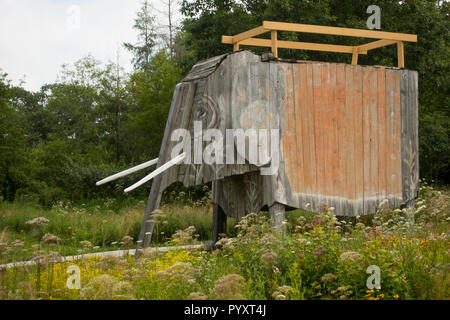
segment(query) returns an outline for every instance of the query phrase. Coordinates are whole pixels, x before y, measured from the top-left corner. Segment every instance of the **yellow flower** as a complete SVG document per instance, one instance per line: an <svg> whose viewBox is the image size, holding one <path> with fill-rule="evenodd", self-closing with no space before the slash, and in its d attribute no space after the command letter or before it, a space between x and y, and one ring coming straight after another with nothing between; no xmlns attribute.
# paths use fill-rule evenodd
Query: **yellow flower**
<svg viewBox="0 0 450 320"><path fill-rule="evenodd" d="M396 299L400 298L399 297L399 295L398 294L394 294L393 298Z"/></svg>

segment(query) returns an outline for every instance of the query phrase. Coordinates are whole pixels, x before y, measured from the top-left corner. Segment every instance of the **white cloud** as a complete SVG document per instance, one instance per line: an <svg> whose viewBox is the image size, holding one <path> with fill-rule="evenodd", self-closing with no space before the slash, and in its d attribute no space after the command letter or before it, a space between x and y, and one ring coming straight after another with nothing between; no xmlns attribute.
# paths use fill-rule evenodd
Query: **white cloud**
<svg viewBox="0 0 450 320"><path fill-rule="evenodd" d="M115 61L118 48L120 55L120 62L127 70L131 70L131 56L121 45L125 42L134 42L136 38L136 33L132 28L136 14L140 6L140 0L22 0L0 0L0 67L16 85L25 76L25 88L29 90L38 90L42 84L54 82L62 64L71 63L88 54L92 55L103 62ZM160 0L154 0L150 3L158 9L164 9ZM157 12L159 22L164 23L165 18ZM80 16L78 20L77 13L79 7Z"/></svg>

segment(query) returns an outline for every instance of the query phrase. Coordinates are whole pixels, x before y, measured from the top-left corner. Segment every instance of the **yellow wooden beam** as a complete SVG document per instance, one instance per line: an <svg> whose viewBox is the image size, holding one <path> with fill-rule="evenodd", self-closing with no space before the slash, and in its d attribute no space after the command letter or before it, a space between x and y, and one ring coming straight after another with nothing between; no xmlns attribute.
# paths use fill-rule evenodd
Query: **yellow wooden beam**
<svg viewBox="0 0 450 320"><path fill-rule="evenodd" d="M348 53L353 54L355 47L351 46L342 45L322 44L317 43L301 42L285 41L277 40L277 48L297 49L301 50L305 50L322 51L329 52ZM256 46L267 47L272 47L272 40L264 39L253 38L249 38L240 42L240 45ZM222 36L222 43L229 44L233 44L233 36ZM361 54L367 54L367 51L359 50L358 53Z"/></svg>
<svg viewBox="0 0 450 320"><path fill-rule="evenodd" d="M233 43L236 43L249 38L262 34L266 32L270 31L261 26L241 33L237 35L233 36Z"/></svg>
<svg viewBox="0 0 450 320"><path fill-rule="evenodd" d="M399 68L403 68L405 67L404 52L404 44L402 41L398 41L400 42L397 42L397 48L398 62L398 66Z"/></svg>
<svg viewBox="0 0 450 320"><path fill-rule="evenodd" d="M287 23L283 22L263 21L263 28L270 30L311 33L344 36L359 37L380 39L413 42L417 42L417 35L400 33L396 33L380 31L348 28L335 27L301 24Z"/></svg>
<svg viewBox="0 0 450 320"><path fill-rule="evenodd" d="M352 60L351 64L353 65L357 65L358 63L358 54L359 56L358 48L356 47L354 47L354 50L352 54Z"/></svg>
<svg viewBox="0 0 450 320"><path fill-rule="evenodd" d="M358 50L366 51L382 47L394 44L398 43L396 42L398 41L390 40L380 40L376 41L361 45L357 46Z"/></svg>
<svg viewBox="0 0 450 320"><path fill-rule="evenodd" d="M271 31L271 47L273 56L277 58L278 56L278 48L277 43L278 41L277 36L277 32L278 31L275 30Z"/></svg>

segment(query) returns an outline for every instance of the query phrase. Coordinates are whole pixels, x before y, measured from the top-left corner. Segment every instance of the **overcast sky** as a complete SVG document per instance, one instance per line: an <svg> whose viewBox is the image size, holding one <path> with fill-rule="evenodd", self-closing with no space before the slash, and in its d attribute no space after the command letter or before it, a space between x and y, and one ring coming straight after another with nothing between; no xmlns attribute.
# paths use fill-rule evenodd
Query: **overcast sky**
<svg viewBox="0 0 450 320"><path fill-rule="evenodd" d="M0 0L0 69L8 74L8 78L12 80L14 84L18 84L20 79L25 79L25 89L36 91L44 84L54 82L62 64L74 62L87 54L92 54L95 58L104 62L115 61L119 49L120 63L127 71L131 70L131 56L122 46L123 42L135 42L136 32L131 28L142 0ZM151 4L160 10L167 11L160 0L150 0ZM163 24L167 24L166 18L161 13L155 12L159 22ZM178 12L175 19L180 20Z"/></svg>

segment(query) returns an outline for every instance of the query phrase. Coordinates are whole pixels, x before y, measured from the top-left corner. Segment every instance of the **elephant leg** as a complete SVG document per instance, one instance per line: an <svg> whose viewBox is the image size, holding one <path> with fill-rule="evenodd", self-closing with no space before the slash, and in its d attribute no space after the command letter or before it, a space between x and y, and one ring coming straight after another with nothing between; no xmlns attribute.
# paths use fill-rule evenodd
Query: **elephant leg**
<svg viewBox="0 0 450 320"><path fill-rule="evenodd" d="M213 211L212 232L212 240L214 245L219 239L219 235L226 232L226 227L227 217L224 211L219 204L214 204Z"/></svg>
<svg viewBox="0 0 450 320"><path fill-rule="evenodd" d="M158 209L160 204L162 193L160 190L161 182L162 175L158 175L153 182L151 188L145 212L144 218L139 236L139 240L137 244L135 256L137 260L141 254L141 249L149 247L150 244L155 223L151 218L151 214L157 209Z"/></svg>
<svg viewBox="0 0 450 320"><path fill-rule="evenodd" d="M406 210L406 220L408 223L410 228L413 224L414 225L415 218L414 217L414 200L409 200L406 204L405 206Z"/></svg>
<svg viewBox="0 0 450 320"><path fill-rule="evenodd" d="M269 206L269 211L271 222L271 226L275 228L278 233L284 233L285 231L285 227L283 223L285 219L285 207L282 203L275 202L270 208Z"/></svg>

